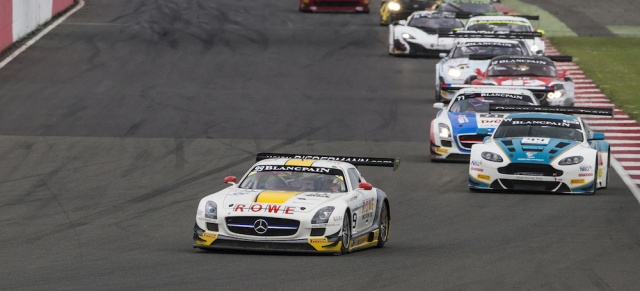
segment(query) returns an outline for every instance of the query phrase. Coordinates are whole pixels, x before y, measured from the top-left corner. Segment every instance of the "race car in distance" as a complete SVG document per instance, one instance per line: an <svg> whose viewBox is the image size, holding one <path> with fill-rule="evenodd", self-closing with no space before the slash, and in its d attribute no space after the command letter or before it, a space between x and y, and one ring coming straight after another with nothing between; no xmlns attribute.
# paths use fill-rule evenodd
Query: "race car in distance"
<svg viewBox="0 0 640 291"><path fill-rule="evenodd" d="M328 12L332 11L343 12L352 12L369 13L370 9L370 0L355 0L351 1L337 0L299 0L299 11L304 12Z"/></svg>
<svg viewBox="0 0 640 291"><path fill-rule="evenodd" d="M451 32L455 29L464 26L460 20L455 18L455 14L430 11L420 11L412 13L407 20L400 20L389 25L389 55L396 55L427 56L437 56L443 52L448 52L454 45L454 38L440 38L437 34Z"/></svg>
<svg viewBox="0 0 640 291"><path fill-rule="evenodd" d="M545 93L535 93L541 105L560 106L569 107L573 106L575 98L574 92L575 86L571 78L567 76L567 71L557 73L555 66L554 61L572 61L570 56L499 56L492 59L486 71L476 70L476 75L470 76L467 82L476 85L522 86L545 86L554 89L553 92Z"/></svg>
<svg viewBox="0 0 640 291"><path fill-rule="evenodd" d="M610 146L604 139L604 133L591 131L581 118L570 114L584 114L613 115L613 109L589 108L533 107L519 106L491 106L490 111L525 111L525 112L509 114L500 124L491 137L486 139L483 143L472 145L470 157L468 186L472 190L493 190L587 194L593 194L599 188L607 188L610 163ZM480 135L484 130L478 129Z"/></svg>
<svg viewBox="0 0 640 291"><path fill-rule="evenodd" d="M340 254L371 247L383 247L389 237L390 210L387 196L382 190L375 188L362 177L355 166L383 166L397 168L400 163L399 159L334 156L317 156L289 154L259 153L256 162L238 183L236 177L226 177L224 181L231 186L205 197L198 204L193 236L195 248L208 249L220 248L283 251L304 251Z"/></svg>
<svg viewBox="0 0 640 291"><path fill-rule="evenodd" d="M538 105L537 99L529 90L523 89L494 86L478 86L460 89L447 107L442 103L435 103L434 108L439 109L436 118L431 122L430 131L430 157L432 161L443 160L468 160L470 151L473 144L481 143L486 135L492 133L493 129L497 127L506 113L489 113L489 104L516 105ZM478 128L486 129L487 133L480 135L476 134Z"/></svg>
<svg viewBox="0 0 640 291"><path fill-rule="evenodd" d="M544 35L544 31L540 30L536 30L528 19L522 16L509 16L503 15L501 16L476 16L469 19L466 24L463 30L466 31L493 31L516 32L538 32ZM532 53L539 55L543 55L545 50L545 44L541 37L524 39ZM531 19L535 17L527 16Z"/></svg>
<svg viewBox="0 0 640 291"><path fill-rule="evenodd" d="M452 12L457 14L459 18L468 18L472 16L479 15L502 15L503 13L497 10L493 3L499 2L501 1L489 0L446 0L438 6L437 5L436 10L444 12Z"/></svg>
<svg viewBox="0 0 640 291"><path fill-rule="evenodd" d="M458 38L452 50L447 54L441 54L442 59L436 64L435 95L435 100L449 102L454 95L456 91L442 87L443 84L464 84L469 77L477 74L477 71L486 71L492 57L500 55L518 55L527 56L531 54L527 46L522 40L506 39L484 38Z"/></svg>
<svg viewBox="0 0 640 291"><path fill-rule="evenodd" d="M382 0L381 4L380 15L380 25L388 25L394 22L394 21L408 18L413 12L418 11L430 10L439 2L436 0Z"/></svg>

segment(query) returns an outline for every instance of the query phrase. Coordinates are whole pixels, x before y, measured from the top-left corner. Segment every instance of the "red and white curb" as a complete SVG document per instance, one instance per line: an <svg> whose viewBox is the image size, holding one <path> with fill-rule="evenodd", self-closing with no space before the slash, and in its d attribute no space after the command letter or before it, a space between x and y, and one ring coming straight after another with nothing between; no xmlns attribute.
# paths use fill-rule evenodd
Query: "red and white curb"
<svg viewBox="0 0 640 291"><path fill-rule="evenodd" d="M595 116L584 116L583 118L591 129L605 133L605 140L610 143L612 157L611 162L612 166L625 182L640 203L640 127L636 121L628 116L625 112L613 104L584 73L575 63L563 63L557 62L556 66L559 71L568 71L568 75L573 79L575 86L575 101L574 106L581 107L591 107L614 108L614 118ZM546 48L545 55L562 55L545 39Z"/></svg>

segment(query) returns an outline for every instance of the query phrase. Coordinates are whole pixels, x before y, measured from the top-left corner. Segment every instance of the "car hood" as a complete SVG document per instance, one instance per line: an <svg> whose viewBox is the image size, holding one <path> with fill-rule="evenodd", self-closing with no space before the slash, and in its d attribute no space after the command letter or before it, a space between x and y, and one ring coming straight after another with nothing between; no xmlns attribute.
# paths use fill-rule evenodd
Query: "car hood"
<svg viewBox="0 0 640 291"><path fill-rule="evenodd" d="M243 189L234 187L230 187L211 196L212 200L218 201L222 201L223 205L218 207L230 210L239 210L238 206L245 212L251 211L256 212L273 210L276 212L285 212L287 208L295 212L308 212L323 204L346 196L347 192L341 193L311 192L302 192L280 191L265 190Z"/></svg>
<svg viewBox="0 0 640 291"><path fill-rule="evenodd" d="M562 154L581 143L577 141L563 139L536 137L525 137L523 138L499 138L495 139L496 143L508 157L512 163L530 163L549 164Z"/></svg>
<svg viewBox="0 0 640 291"><path fill-rule="evenodd" d="M507 114L494 114L474 112L448 112L448 116L451 123L453 134L468 133L475 133L477 128L487 128L489 133L493 132L493 131Z"/></svg>

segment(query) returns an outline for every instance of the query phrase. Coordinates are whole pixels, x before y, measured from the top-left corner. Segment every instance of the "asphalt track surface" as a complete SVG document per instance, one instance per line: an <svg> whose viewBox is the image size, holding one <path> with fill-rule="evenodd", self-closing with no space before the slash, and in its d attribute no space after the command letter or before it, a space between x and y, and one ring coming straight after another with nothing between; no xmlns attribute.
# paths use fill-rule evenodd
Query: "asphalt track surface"
<svg viewBox="0 0 640 291"><path fill-rule="evenodd" d="M470 193L467 188L467 165L428 162L428 123L434 117L433 100L434 59L393 58L386 54L387 29L378 25L378 14L299 14L295 1L185 0L146 1L93 0L0 71L0 289L233 289L298 290L302 289L393 290L632 290L640 284L640 204L613 171L609 188L591 196ZM384 168L360 168L367 179L388 193L391 200L391 241L382 249L371 249L337 257L329 256L251 252L204 252L190 247L195 210L200 197L223 188L222 179L228 175L242 176L260 151L392 157L404 160L397 173Z"/></svg>

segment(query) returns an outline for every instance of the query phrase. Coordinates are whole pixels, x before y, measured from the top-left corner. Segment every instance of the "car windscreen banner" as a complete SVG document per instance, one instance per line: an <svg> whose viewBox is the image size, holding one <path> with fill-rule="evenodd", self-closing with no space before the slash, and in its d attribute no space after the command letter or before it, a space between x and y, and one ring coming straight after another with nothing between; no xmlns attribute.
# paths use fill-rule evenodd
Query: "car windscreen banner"
<svg viewBox="0 0 640 291"><path fill-rule="evenodd" d="M374 166L393 167L395 171L399 167L400 159L396 158L385 158L363 157L342 156L320 155L294 154L272 153L259 153L256 157L256 161L273 158L280 158L299 159L306 160L304 159L319 160L337 161L346 162L358 166Z"/></svg>
<svg viewBox="0 0 640 291"><path fill-rule="evenodd" d="M581 129L580 124L578 120L572 120L545 118L505 118L500 125L501 127L506 126L546 126L568 128Z"/></svg>
<svg viewBox="0 0 640 291"><path fill-rule="evenodd" d="M541 106L513 105L504 105L490 104L489 111L498 111L521 112L542 112L551 113L574 114L595 115L614 116L614 108L603 108L581 107L563 107Z"/></svg>

